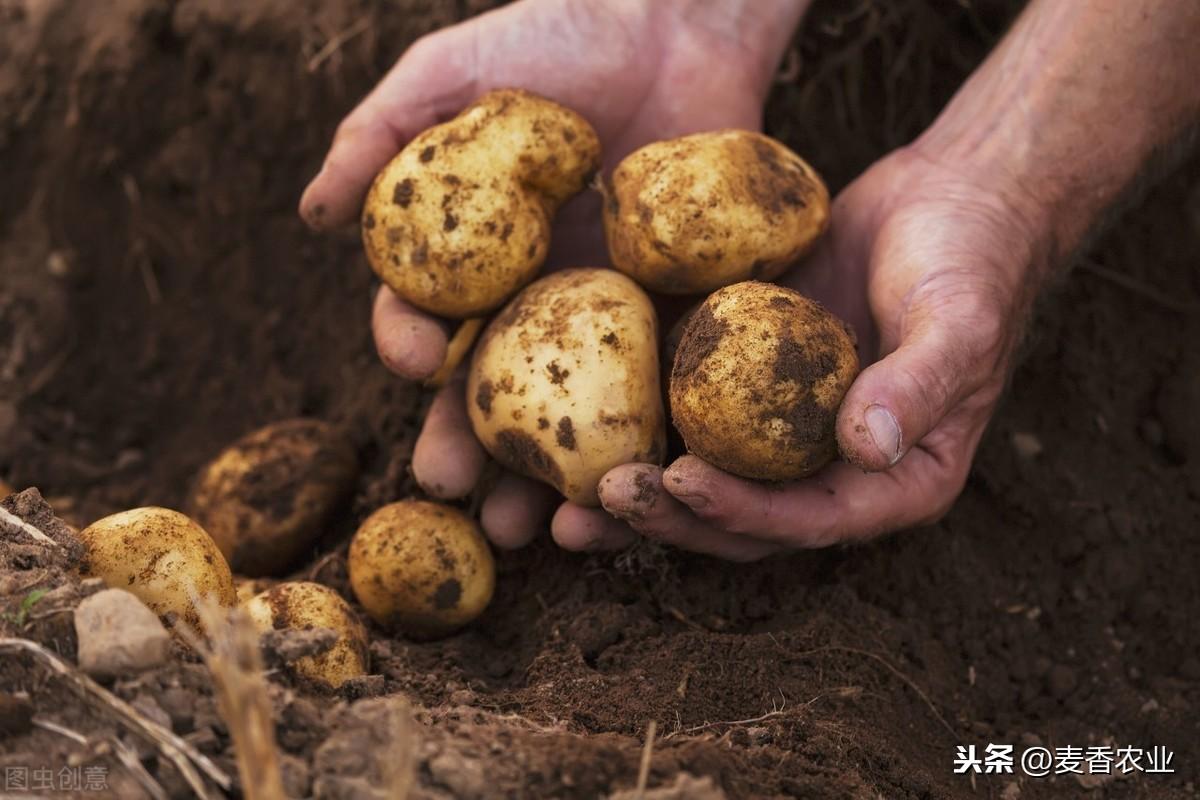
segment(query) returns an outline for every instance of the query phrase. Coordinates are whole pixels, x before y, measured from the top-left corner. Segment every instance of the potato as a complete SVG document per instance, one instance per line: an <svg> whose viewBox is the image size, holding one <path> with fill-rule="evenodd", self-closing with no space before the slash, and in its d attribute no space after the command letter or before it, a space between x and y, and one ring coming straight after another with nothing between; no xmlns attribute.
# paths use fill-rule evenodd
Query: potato
<svg viewBox="0 0 1200 800"><path fill-rule="evenodd" d="M604 222L609 251L614 266L649 289L668 294L705 293L745 279L772 280L807 251L828 225L829 195L820 177L797 155L771 137L745 130L720 130L650 144L629 155L616 167L606 188Z"/></svg>
<svg viewBox="0 0 1200 800"><path fill-rule="evenodd" d="M555 103L525 91L509 89L488 92L452 120L417 135L377 176L366 198L362 218L363 241L370 266L390 288L417 307L444 317L470 318L491 312L535 277L547 254L553 214L566 199L583 189L599 166L600 148L596 133L581 116Z"/></svg>
<svg viewBox="0 0 1200 800"><path fill-rule="evenodd" d="M288 666L298 675L331 688L339 688L346 680L367 674L368 640L366 630L349 604L335 590L320 584L309 582L286 582L260 593L241 605L260 630L327 628L338 633L338 639L331 648L323 653L298 659Z"/></svg>
<svg viewBox="0 0 1200 800"><path fill-rule="evenodd" d="M743 477L776 481L794 480L814 473L836 456L835 422L840 403L859 370L854 338L846 325L814 301L784 287L752 281L735 284L713 293L688 321L673 363L669 393L672 417L689 450L719 468Z"/></svg>
<svg viewBox="0 0 1200 800"><path fill-rule="evenodd" d="M230 569L214 541L196 522L179 512L161 507L141 507L99 519L79 533L87 551L83 571L86 576L100 577L109 587L130 591L162 618L177 618L198 631L202 626L192 596L209 597L225 608L235 605L235 592Z"/></svg>
<svg viewBox="0 0 1200 800"><path fill-rule="evenodd" d="M416 638L432 638L450 633L477 617L490 602L495 586L495 567L491 551L474 521L455 508L427 501L406 500L383 506L364 521L351 541L348 558L349 579L355 596L370 616L383 626L397 629Z"/></svg>
<svg viewBox="0 0 1200 800"><path fill-rule="evenodd" d="M6 497L14 492L14 491L10 485L2 479L0 479L0 499Z"/></svg>
<svg viewBox="0 0 1200 800"><path fill-rule="evenodd" d="M477 437L496 460L509 469L550 484L573 503L598 507L597 483L606 471L625 462L661 463L665 450L665 428L660 387L656 314L648 297L632 280L607 268L557 271L526 288L490 324L477 346L469 372L467 391L468 414Z"/></svg>
<svg viewBox="0 0 1200 800"><path fill-rule="evenodd" d="M277 575L284 572L311 548L331 515L353 486L358 467L356 452L338 431L325 422L312 419L293 419L269 425L238 440L209 463L198 476L188 506L192 515L212 536L235 572L250 576Z"/></svg>
<svg viewBox="0 0 1200 800"><path fill-rule="evenodd" d="M251 578L234 574L233 578L235 590L236 602L239 606L243 605L253 597L278 585L278 581L267 578Z"/></svg>

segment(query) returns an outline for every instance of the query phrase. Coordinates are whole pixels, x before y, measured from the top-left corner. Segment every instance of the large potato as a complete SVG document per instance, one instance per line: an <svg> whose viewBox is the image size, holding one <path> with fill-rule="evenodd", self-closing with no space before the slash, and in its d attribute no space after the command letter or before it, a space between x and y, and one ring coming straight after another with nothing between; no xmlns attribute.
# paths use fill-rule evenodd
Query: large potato
<svg viewBox="0 0 1200 800"><path fill-rule="evenodd" d="M358 468L356 453L341 433L323 421L311 419L293 419L269 425L247 435L218 455L198 476L188 509L216 542L235 572L251 576L276 575L286 571L310 548L331 515L352 487Z"/></svg>
<svg viewBox="0 0 1200 800"><path fill-rule="evenodd" d="M599 165L600 146L596 133L581 116L553 102L522 90L489 91L455 118L415 137L377 176L367 196L362 217L363 239L369 263L382 280L402 297L421 309L446 317L469 318L491 312L537 275L549 247L552 216L564 201L584 188Z"/></svg>
<svg viewBox="0 0 1200 800"><path fill-rule="evenodd" d="M612 264L651 290L674 294L703 293L746 279L772 280L806 252L828 225L830 197L821 179L800 157L771 137L745 130L721 130L650 144L627 156L614 171L607 187L604 222Z"/></svg>
<svg viewBox="0 0 1200 800"><path fill-rule="evenodd" d="M176 617L197 630L202 626L192 597L209 597L226 608L235 605L235 591L229 566L210 536L197 524L182 513L161 507L142 507L102 518L79 533L87 551L83 573L103 579L106 585L131 592L162 618Z"/></svg>
<svg viewBox="0 0 1200 800"><path fill-rule="evenodd" d="M812 474L836 456L835 422L840 403L859 370L853 335L843 323L817 303L787 288L760 282L742 282L717 291L690 317L675 355L669 393L672 417L689 450L717 467L744 477L777 481L792 480Z"/></svg>
<svg viewBox="0 0 1200 800"><path fill-rule="evenodd" d="M648 297L634 282L612 269L577 269L556 272L530 285L491 322L476 348L467 383L468 412L476 435L493 457L505 467L552 485L575 504L598 506L597 483L608 469L627 462L660 463L665 451L665 427L660 391L656 314Z"/></svg>
<svg viewBox="0 0 1200 800"><path fill-rule="evenodd" d="M381 507L363 522L351 542L348 558L349 579L355 596L369 615L380 624L419 638L431 638L449 633L476 618L490 602L495 586L495 565L489 546L474 521L453 507L425 501L406 500Z"/></svg>
<svg viewBox="0 0 1200 800"><path fill-rule="evenodd" d="M346 680L365 675L368 655L368 639L366 630L349 604L335 590L320 584L309 582L287 582L260 593L241 606L261 631L290 629L329 628L339 635L333 646L323 653L298 659L290 664L290 668L298 675L332 688L340 687Z"/></svg>

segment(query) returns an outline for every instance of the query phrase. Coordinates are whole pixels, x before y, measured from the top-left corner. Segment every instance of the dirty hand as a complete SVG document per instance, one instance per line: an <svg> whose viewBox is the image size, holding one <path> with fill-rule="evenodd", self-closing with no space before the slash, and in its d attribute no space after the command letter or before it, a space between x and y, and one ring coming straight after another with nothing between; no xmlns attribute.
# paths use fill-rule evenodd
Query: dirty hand
<svg viewBox="0 0 1200 800"><path fill-rule="evenodd" d="M600 134L607 168L642 144L695 131L726 127L758 128L771 75L808 0L785 0L764 4L748 0L620 0L599 3L583 0L524 0L427 36L412 46L367 98L342 122L323 166L301 198L300 213L313 228L326 229L355 221L374 175L417 133L454 115L483 92L493 88L519 86L558 101L583 114ZM418 482L432 495L443 498L463 497L476 485L486 459L468 424L460 379L452 382L435 397L414 454L413 469ZM424 379L433 374L445 358L448 326L442 321L414 309L385 287L376 298L372 327L380 355L386 366L405 378ZM491 492L482 509L483 528L500 546L519 546L534 535L553 506L553 492L537 483L506 473ZM560 212L550 256L550 266L607 264L597 196L580 196Z"/></svg>
<svg viewBox="0 0 1200 800"><path fill-rule="evenodd" d="M947 510L963 486L974 452L999 397L1036 283L1039 238L1027 220L1037 217L1019 194L995 176L978 177L910 148L886 157L844 191L834 203L830 233L810 259L779 281L821 301L855 328L864 369L845 397L837 422L838 439L845 458L810 478L781 486L734 478L694 456L684 456L665 469L645 464L627 464L610 471L599 484L604 511L577 509L559 511L554 527L555 538L566 548L583 549L623 546L636 534L733 560L754 560L780 550L855 541L933 520Z"/></svg>

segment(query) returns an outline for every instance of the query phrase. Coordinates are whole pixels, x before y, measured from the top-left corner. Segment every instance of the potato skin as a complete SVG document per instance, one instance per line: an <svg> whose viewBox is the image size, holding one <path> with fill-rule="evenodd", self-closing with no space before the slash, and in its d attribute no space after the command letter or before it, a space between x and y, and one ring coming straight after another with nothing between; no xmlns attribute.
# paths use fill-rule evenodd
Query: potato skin
<svg viewBox="0 0 1200 800"><path fill-rule="evenodd" d="M495 563L489 547L474 521L453 507L427 501L405 500L381 507L364 521L351 541L348 558L349 579L356 598L371 617L385 627L397 629L414 638L425 639L446 635L470 622L484 610L492 598L495 584Z"/></svg>
<svg viewBox="0 0 1200 800"><path fill-rule="evenodd" d="M296 674L330 688L339 688L346 680L367 674L368 636L365 628L349 604L334 589L312 582L286 582L260 593L244 603L242 607L261 631L285 629L329 628L335 631L339 638L330 649L321 654L297 659L289 666Z"/></svg>
<svg viewBox="0 0 1200 800"><path fill-rule="evenodd" d="M526 288L491 322L476 348L467 381L467 410L477 437L494 458L507 468L552 485L571 501L584 506L598 506L597 483L608 469L627 462L661 463L665 450L665 426L660 387L656 313L647 295L630 279L612 270L587 268L554 272Z"/></svg>
<svg viewBox="0 0 1200 800"><path fill-rule="evenodd" d="M209 532L235 572L254 577L285 573L321 534L323 526L352 487L358 470L357 455L345 438L329 424L315 419L294 419L275 423L248 434L222 452L200 472L187 505L193 517Z"/></svg>
<svg viewBox="0 0 1200 800"><path fill-rule="evenodd" d="M533 279L547 255L553 214L565 200L583 189L600 164L600 145L595 131L579 114L524 90L506 89L487 92L453 120L431 128L414 138L377 176L366 198L362 219L363 241L370 266L388 286L416 307L444 317L467 318L484 315L503 304L513 293Z"/></svg>
<svg viewBox="0 0 1200 800"><path fill-rule="evenodd" d="M106 585L132 592L160 617L175 616L195 629L201 629L199 616L191 598L191 590L201 597L209 596L225 608L235 605L235 593L231 571L212 538L195 522L180 512L160 507L142 507L104 517L82 530L79 535L88 551L82 573L103 579Z"/></svg>
<svg viewBox="0 0 1200 800"><path fill-rule="evenodd" d="M790 149L770 137L752 131L731 129L695 134L648 145L627 156L614 171L606 188L604 223L608 247L614 266L651 290L671 294L707 293L726 285L749 279L772 280L807 251L829 224L829 193L818 174Z"/></svg>
<svg viewBox="0 0 1200 800"><path fill-rule="evenodd" d="M689 450L715 466L742 477L774 481L794 480L816 472L837 454L835 429L838 407L859 370L854 338L846 325L819 304L785 287L752 281L735 284L713 293L689 320L674 359L669 392L672 417Z"/></svg>

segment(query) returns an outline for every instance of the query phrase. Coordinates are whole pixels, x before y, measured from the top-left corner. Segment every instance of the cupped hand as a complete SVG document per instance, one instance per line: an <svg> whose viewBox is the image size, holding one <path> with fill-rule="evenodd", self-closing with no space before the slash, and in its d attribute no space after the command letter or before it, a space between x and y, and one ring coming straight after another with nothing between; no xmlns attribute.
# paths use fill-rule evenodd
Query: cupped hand
<svg viewBox="0 0 1200 800"><path fill-rule="evenodd" d="M645 464L626 464L607 473L599 487L604 507L615 519L600 519L604 512L576 508L558 515L554 532L562 545L580 550L625 545L631 532L689 549L743 562L791 548L812 548L863 540L894 530L932 522L946 512L962 489L977 446L1001 392L1040 274L1043 255L1034 204L1000 175L976 175L911 148L887 156L839 195L834 204L830 232L810 259L781 280L830 308L857 329L863 370L847 394L837 419L837 435L844 458L807 479L781 485L767 485L730 476L694 456L684 456L665 469Z"/></svg>
<svg viewBox="0 0 1200 800"><path fill-rule="evenodd" d="M452 117L487 89L522 87L567 105L587 118L600 135L607 169L642 144L695 131L727 127L758 128L771 73L805 3L708 2L704 0L612 0L523 0L419 39L339 127L325 162L301 198L300 213L312 228L327 229L355 221L373 176L418 132ZM433 496L447 499L465 496L477 483L487 459L467 423L461 378L448 383L435 398L414 452L413 471L420 485ZM379 354L388 367L403 377L420 381L432 375L444 361L450 325L413 308L385 287L376 297L372 326ZM553 491L520 476L504 474L482 505L482 526L499 546L520 546L536 533L555 504ZM606 265L598 197L589 192L566 205L555 223L549 266ZM568 540L600 519L567 505L561 512Z"/></svg>

